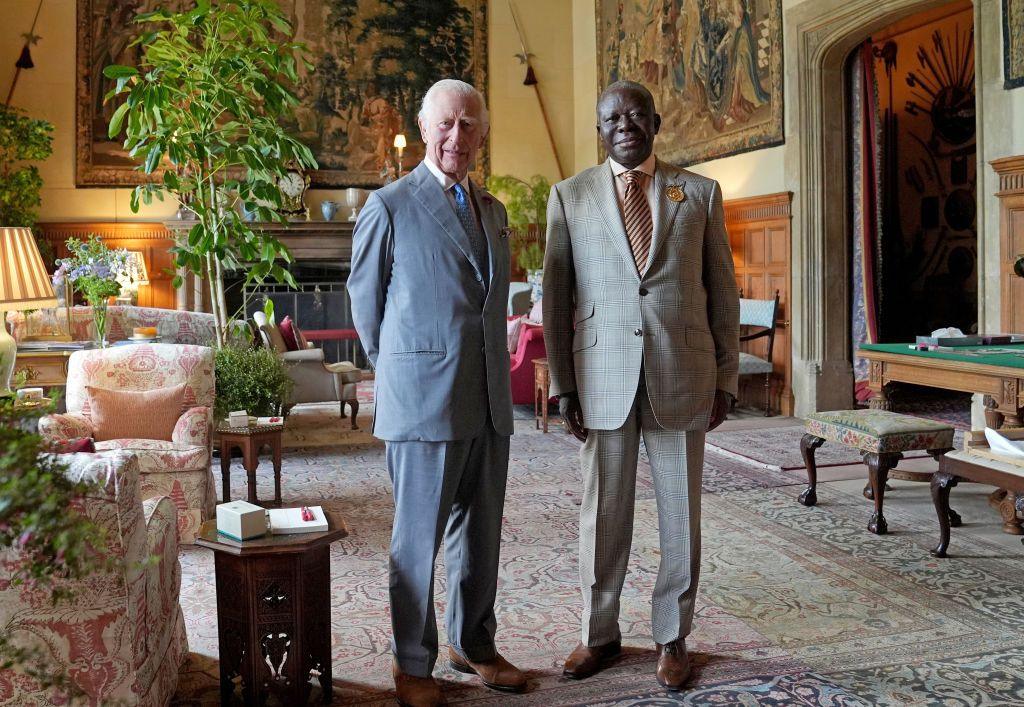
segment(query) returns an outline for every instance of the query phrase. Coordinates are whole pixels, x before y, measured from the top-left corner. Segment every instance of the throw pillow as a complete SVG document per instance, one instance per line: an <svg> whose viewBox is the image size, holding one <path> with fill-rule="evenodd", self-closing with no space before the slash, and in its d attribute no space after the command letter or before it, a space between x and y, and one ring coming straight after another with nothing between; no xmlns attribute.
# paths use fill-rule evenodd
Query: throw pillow
<svg viewBox="0 0 1024 707"><path fill-rule="evenodd" d="M533 306L529 315L528 314L528 319L533 322L542 323L542 300L538 300Z"/></svg>
<svg viewBox="0 0 1024 707"><path fill-rule="evenodd" d="M142 391L132 391L108 389L90 386L85 388L89 404L89 413L96 441L105 441L115 439L146 439L170 441L175 425L182 413L186 384Z"/></svg>
<svg viewBox="0 0 1024 707"><path fill-rule="evenodd" d="M288 351L294 351L299 350L299 346L296 332L297 328L294 324L289 315L284 317L279 326L280 333Z"/></svg>
<svg viewBox="0 0 1024 707"><path fill-rule="evenodd" d="M95 447L93 439L85 437L65 441L56 445L54 452L58 454L89 453L95 453Z"/></svg>
<svg viewBox="0 0 1024 707"><path fill-rule="evenodd" d="M281 332L278 326L270 323L259 326L261 330L266 336L271 348L278 353L285 353L288 349Z"/></svg>
<svg viewBox="0 0 1024 707"><path fill-rule="evenodd" d="M515 354L518 348L518 343L523 325L523 317L519 316L507 321L507 346L510 354Z"/></svg>

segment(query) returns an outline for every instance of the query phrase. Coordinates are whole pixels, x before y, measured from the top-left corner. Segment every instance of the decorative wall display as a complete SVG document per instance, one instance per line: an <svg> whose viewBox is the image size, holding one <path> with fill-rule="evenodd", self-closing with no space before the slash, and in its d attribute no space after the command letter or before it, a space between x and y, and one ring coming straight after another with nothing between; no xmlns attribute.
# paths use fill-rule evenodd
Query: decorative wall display
<svg viewBox="0 0 1024 707"><path fill-rule="evenodd" d="M1004 87L1008 89L1024 86L1024 0L1003 0L1002 7L1003 46L1004 68Z"/></svg>
<svg viewBox="0 0 1024 707"><path fill-rule="evenodd" d="M297 137L312 148L320 167L311 177L311 187L379 186L395 168L394 136L402 132L408 140L403 162L407 167L421 160L424 151L415 117L424 91L439 77L461 78L486 93L487 79L486 2L482 0L280 0L297 30L296 38L307 45L315 70L301 73L297 91L303 102L291 125ZM78 0L76 179L77 186L109 186L138 184L145 176L137 172L118 140L107 140L107 126L112 108L103 104L103 96L113 85L100 74L108 64L137 65L139 49L129 46L137 34L133 18L160 5L181 4L180 0ZM480 178L487 174L487 148L479 153L475 171Z"/></svg>
<svg viewBox="0 0 1024 707"><path fill-rule="evenodd" d="M597 22L598 74L601 89L618 79L636 80L651 89L663 121L656 147L660 158L682 166L783 143L783 73L781 0L656 0L597 0Z"/></svg>

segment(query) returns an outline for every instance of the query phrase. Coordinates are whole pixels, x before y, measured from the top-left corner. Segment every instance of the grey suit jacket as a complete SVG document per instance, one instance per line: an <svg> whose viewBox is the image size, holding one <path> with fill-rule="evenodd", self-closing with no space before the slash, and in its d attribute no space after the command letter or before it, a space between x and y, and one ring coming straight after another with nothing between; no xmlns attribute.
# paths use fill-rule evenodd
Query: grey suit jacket
<svg viewBox="0 0 1024 707"><path fill-rule="evenodd" d="M637 271L619 210L610 164L605 162L553 186L549 200L543 291L543 324L553 394L578 391L586 427L607 431L622 426L635 399L642 367L654 413L661 427L678 430L705 430L717 389L737 394L739 306L732 256L725 227L721 192L717 182L658 160L655 172L656 207L652 214L654 228L648 269L642 278ZM674 185L685 195L681 202L670 199L667 191Z"/></svg>
<svg viewBox="0 0 1024 707"><path fill-rule="evenodd" d="M489 284L473 260L470 242L439 182L422 163L408 175L372 193L360 213L354 228L352 266L348 284L354 323L367 356L376 370L374 434L384 440L453 441L477 436L490 416L496 431L509 436L513 431L505 310L508 290L510 258L508 239L502 235L508 220L502 203L473 183L470 190L489 245Z"/></svg>

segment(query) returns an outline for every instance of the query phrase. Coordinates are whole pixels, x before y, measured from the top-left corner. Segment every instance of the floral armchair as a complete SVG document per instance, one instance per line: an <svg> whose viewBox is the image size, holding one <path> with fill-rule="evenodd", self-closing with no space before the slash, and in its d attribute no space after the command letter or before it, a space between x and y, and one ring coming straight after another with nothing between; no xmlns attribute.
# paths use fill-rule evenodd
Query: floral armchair
<svg viewBox="0 0 1024 707"><path fill-rule="evenodd" d="M69 360L66 402L67 413L47 416L40 420L39 433L50 443L95 436L85 386L142 391L182 384L186 385L183 408L169 441L149 439L112 439L94 443L97 452L121 449L133 452L139 457L141 494L143 499L159 496L169 496L178 510L179 542L192 543L200 524L213 516L216 496L211 466L211 428L214 399L214 353L209 347L169 344L142 344L73 352Z"/></svg>
<svg viewBox="0 0 1024 707"><path fill-rule="evenodd" d="M84 514L106 532L106 551L118 562L78 580L58 580L72 596L54 605L49 592L24 584L14 585L9 582L20 558L13 550L0 551L0 627L11 635L14 645L42 651L56 673L64 673L89 705L166 705L176 689L179 669L189 651L179 598L181 580L174 504L167 497L140 500L138 460L128 452L68 455L70 477L98 481L97 487L72 510ZM0 670L0 706L68 704L64 696L55 694L17 668Z"/></svg>

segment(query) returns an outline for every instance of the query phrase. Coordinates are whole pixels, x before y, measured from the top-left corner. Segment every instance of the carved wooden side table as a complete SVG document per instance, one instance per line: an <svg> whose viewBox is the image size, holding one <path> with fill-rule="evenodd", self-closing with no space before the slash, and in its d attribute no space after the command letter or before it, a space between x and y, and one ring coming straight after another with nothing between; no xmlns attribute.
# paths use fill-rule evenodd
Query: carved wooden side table
<svg viewBox="0 0 1024 707"><path fill-rule="evenodd" d="M248 502L259 505L269 505L280 506L282 501L281 492L281 450L283 425L263 426L233 427L222 424L216 428L220 438L220 455L222 479L223 502L230 502L230 469L232 449L237 447L241 452L243 466L247 473ZM274 471L275 496L273 502L262 503L257 499L255 474L259 461L259 452L263 446L270 446Z"/></svg>
<svg viewBox="0 0 1024 707"><path fill-rule="evenodd" d="M547 358L533 359L535 377L534 386L535 418L535 429L542 429L544 433L548 433L548 417L550 378Z"/></svg>
<svg viewBox="0 0 1024 707"><path fill-rule="evenodd" d="M218 533L215 520L206 521L199 529L195 544L214 550L215 563L220 671L221 704L229 704L235 689L235 679L239 677L245 705L264 704L271 693L286 705L304 704L310 697L312 676L319 680L323 703L330 703L332 695L330 577L329 548L331 543L348 535L348 530L340 515L327 511L329 529L323 532L279 535L268 534L259 538L239 542Z"/></svg>

